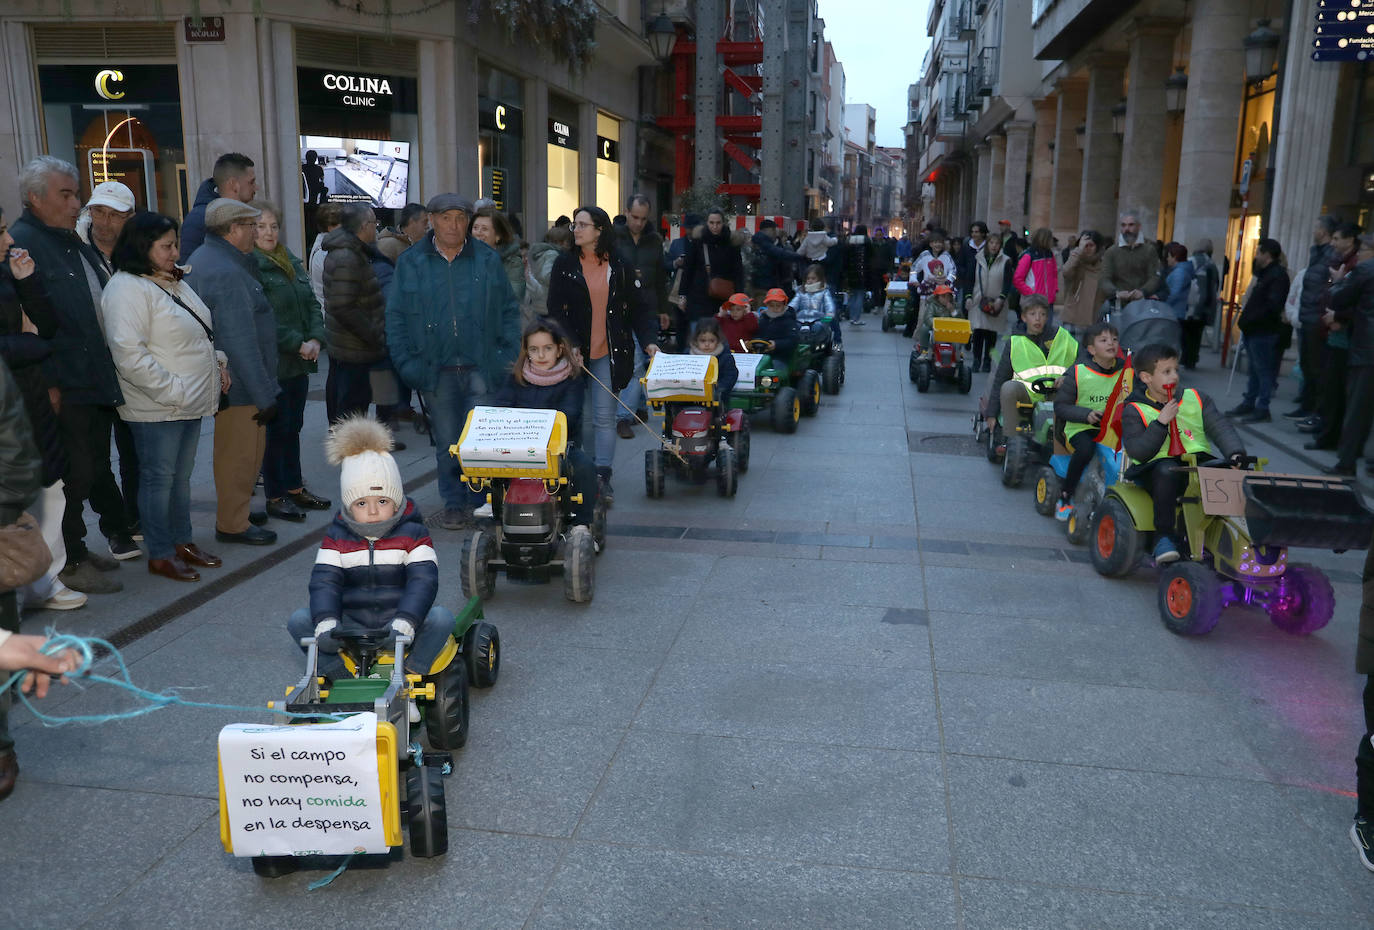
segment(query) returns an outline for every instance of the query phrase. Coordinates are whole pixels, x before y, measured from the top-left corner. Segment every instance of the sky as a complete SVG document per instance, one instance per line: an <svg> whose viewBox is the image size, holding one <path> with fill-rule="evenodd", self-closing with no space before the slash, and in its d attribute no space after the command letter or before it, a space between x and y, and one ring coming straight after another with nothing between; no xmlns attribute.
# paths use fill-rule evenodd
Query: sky
<svg viewBox="0 0 1374 930"><path fill-rule="evenodd" d="M917 81L921 64L930 40L926 35L925 20L928 10L928 0L818 0L818 13L825 21L825 38L832 43L846 74L846 103L868 103L877 110L877 140L879 145L900 147L904 145L903 127L906 121L906 95L908 85Z"/></svg>

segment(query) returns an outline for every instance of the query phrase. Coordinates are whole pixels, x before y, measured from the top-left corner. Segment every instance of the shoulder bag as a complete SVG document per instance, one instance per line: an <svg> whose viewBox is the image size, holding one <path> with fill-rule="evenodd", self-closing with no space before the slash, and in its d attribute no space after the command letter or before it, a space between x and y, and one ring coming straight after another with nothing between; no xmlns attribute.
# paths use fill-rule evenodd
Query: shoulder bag
<svg viewBox="0 0 1374 930"><path fill-rule="evenodd" d="M0 590L13 590L36 581L47 572L52 562L52 555L44 539L38 521L30 514L25 511L14 524L0 527Z"/></svg>
<svg viewBox="0 0 1374 930"><path fill-rule="evenodd" d="M728 279L712 276L708 245L703 242L702 246L708 280L708 296L716 300L725 301L734 293L734 282Z"/></svg>

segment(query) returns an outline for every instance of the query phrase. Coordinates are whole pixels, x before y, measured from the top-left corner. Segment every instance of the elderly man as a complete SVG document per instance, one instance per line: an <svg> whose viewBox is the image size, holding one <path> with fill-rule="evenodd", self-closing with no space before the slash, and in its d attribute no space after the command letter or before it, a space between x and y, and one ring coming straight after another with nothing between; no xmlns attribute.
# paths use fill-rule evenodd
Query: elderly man
<svg viewBox="0 0 1374 930"><path fill-rule="evenodd" d="M192 270L187 280L212 312L215 346L226 353L231 383L226 405L216 415L213 450L213 470L217 497L216 540L229 544L270 545L276 541L276 533L250 524L250 504L265 449L265 425L275 417L278 391L275 315L258 278L253 251L259 210L234 199L218 198L209 203L205 211L206 238L190 257Z"/></svg>
<svg viewBox="0 0 1374 930"><path fill-rule="evenodd" d="M207 226L206 212L209 204L217 198L227 198L247 204L255 198L257 189L254 162L245 155L238 153L227 153L219 157L214 164L212 176L201 183L192 209L183 222L180 239L180 260L182 264L188 263L190 256L204 242Z"/></svg>
<svg viewBox="0 0 1374 930"><path fill-rule="evenodd" d="M627 265L633 268L641 285L643 298L652 312L657 314L661 331L672 326L668 302L663 239L649 224L650 202L643 194L635 194L628 199L624 225L614 226L616 245ZM646 361L643 347L636 344L636 368L629 385L621 394L622 407L617 412L617 433L623 439L633 438L634 415L647 422L642 386L639 379L643 377Z"/></svg>
<svg viewBox="0 0 1374 930"><path fill-rule="evenodd" d="M340 226L327 235L322 244L325 255L323 282L326 341L330 364L331 408L335 419L365 413L372 401L370 378L372 369L386 357L386 305L381 283L373 265L374 258L382 258L374 244L377 238L376 217L371 207L362 203L350 203L343 207Z"/></svg>
<svg viewBox="0 0 1374 930"><path fill-rule="evenodd" d="M421 391L432 419L432 434L435 441L439 489L445 509L439 520L443 529L456 530L473 524L472 509L479 502L460 480L458 462L448 451L458 440L468 412L499 387L519 349L521 317L518 304L496 250L467 236L474 205L458 194L447 193L434 196L426 206L433 233L401 254L397 262L386 311L386 339L393 363L405 383Z"/></svg>
<svg viewBox="0 0 1374 930"><path fill-rule="evenodd" d="M1141 235L1140 211L1127 211L1120 216L1120 234L1115 245L1104 252L1099 279L1099 298L1104 301L1115 301L1121 305L1153 295L1161 286L1159 255L1153 243Z"/></svg>
<svg viewBox="0 0 1374 930"><path fill-rule="evenodd" d="M110 443L116 408L124 402L100 317L101 293L107 276L95 251L74 233L80 207L77 170L72 164L51 156L40 156L24 166L19 183L26 209L10 229L16 243L29 251L58 316L58 330L51 342L53 353L44 364L69 464L63 480L66 505L62 526L68 564L59 577L68 587L88 593L111 593L122 590L122 584L99 574L118 568L117 562L90 550L85 541L84 505L88 499L99 516L100 531L109 539L112 554L126 559L140 554L129 533L130 524L122 495L111 470Z"/></svg>

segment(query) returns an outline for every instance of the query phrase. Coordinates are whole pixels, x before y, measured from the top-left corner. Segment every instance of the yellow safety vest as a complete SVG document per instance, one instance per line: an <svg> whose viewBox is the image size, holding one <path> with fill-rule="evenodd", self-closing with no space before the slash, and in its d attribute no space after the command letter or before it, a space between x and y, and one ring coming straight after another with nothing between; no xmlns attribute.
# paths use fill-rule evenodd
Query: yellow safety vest
<svg viewBox="0 0 1374 930"><path fill-rule="evenodd" d="M1185 452L1207 454L1211 447L1205 433L1201 400L1196 390L1188 389L1183 392L1176 418L1179 435ZM1128 406L1132 407L1147 426L1157 420L1159 411L1149 403L1131 402ZM1157 452L1146 462L1168 457L1169 440L1165 438Z"/></svg>
<svg viewBox="0 0 1374 930"><path fill-rule="evenodd" d="M1063 375L1074 363L1079 349L1077 341L1062 326L1057 332L1046 353L1028 336L1018 334L1011 337L1011 362L1014 379L1028 383L1042 377Z"/></svg>
<svg viewBox="0 0 1374 930"><path fill-rule="evenodd" d="M1124 368L1119 362L1114 372L1104 374L1084 364L1075 365L1074 371L1077 388L1077 404L1104 414L1107 403L1121 378ZM1065 427L1065 436L1067 440L1084 431L1100 428L1084 422L1066 422Z"/></svg>

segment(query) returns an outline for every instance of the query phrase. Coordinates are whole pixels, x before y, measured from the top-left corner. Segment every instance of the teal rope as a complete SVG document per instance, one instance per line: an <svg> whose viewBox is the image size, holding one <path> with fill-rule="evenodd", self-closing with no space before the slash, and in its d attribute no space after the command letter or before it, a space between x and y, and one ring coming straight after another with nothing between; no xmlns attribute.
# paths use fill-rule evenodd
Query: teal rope
<svg viewBox="0 0 1374 930"><path fill-rule="evenodd" d="M311 891L328 886L346 870L358 854L356 853L349 853L333 873L312 882L307 886L307 891Z"/></svg>
<svg viewBox="0 0 1374 930"><path fill-rule="evenodd" d="M147 703L143 706L117 713L81 715L63 717L46 714L38 709L20 689L13 691L19 700L45 727L58 727L73 723L95 725L138 717L174 705L205 709L255 713L273 713L295 718L341 720L342 716L281 711L260 707L191 701L171 692L152 692L134 684L124 659L117 648L101 638L49 633L41 651L49 655L71 648L81 656L81 665L67 677L113 686L129 692ZM96 648L107 651L117 664L118 678L91 673ZM9 677L0 688L0 692L11 688L28 673L20 670Z"/></svg>

